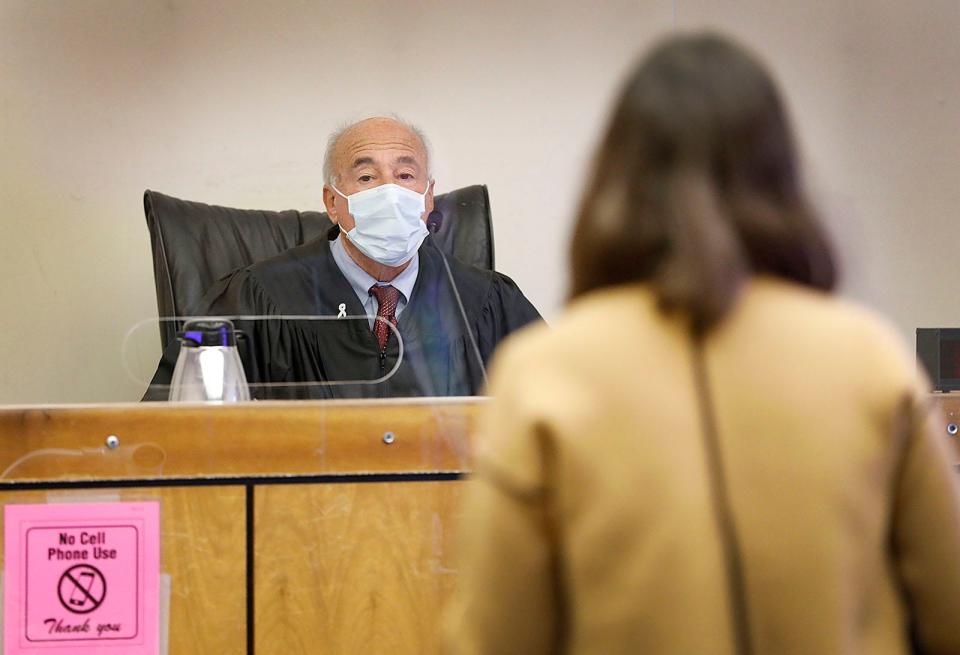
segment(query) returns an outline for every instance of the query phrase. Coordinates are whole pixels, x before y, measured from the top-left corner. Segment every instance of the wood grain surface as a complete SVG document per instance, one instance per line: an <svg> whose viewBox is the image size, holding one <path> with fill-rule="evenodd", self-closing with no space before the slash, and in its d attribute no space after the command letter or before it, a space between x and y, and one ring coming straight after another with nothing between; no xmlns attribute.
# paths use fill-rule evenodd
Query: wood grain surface
<svg viewBox="0 0 960 655"><path fill-rule="evenodd" d="M174 477L199 477L457 471L470 468L470 438L483 398L358 401L289 402L259 402L230 405L188 405L159 403L58 407L0 407L0 484L5 481L84 479L144 479ZM111 450L105 444L109 435L117 436L120 446ZM391 444L383 440L387 432L394 436Z"/></svg>
<svg viewBox="0 0 960 655"><path fill-rule="evenodd" d="M427 654L437 652L437 629L441 608L453 589L455 574L452 553L464 482L421 482L267 486L257 488L255 508L256 560L255 582L257 655L351 655L371 653L398 655Z"/></svg>

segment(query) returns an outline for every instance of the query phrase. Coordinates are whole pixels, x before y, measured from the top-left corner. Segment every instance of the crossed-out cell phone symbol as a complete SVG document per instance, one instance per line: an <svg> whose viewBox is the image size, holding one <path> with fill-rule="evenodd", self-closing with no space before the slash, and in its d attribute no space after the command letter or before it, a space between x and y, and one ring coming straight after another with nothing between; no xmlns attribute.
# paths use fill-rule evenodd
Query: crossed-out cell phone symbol
<svg viewBox="0 0 960 655"><path fill-rule="evenodd" d="M97 568L86 564L81 564L70 567L62 575L58 584L58 595L61 605L70 612L78 614L87 614L99 608L105 599L107 588L105 578Z"/></svg>

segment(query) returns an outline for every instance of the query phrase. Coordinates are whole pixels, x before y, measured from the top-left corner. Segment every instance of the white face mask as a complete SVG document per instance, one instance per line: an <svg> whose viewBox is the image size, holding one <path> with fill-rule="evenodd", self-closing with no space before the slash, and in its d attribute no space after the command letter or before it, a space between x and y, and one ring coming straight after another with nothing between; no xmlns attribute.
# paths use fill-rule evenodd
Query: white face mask
<svg viewBox="0 0 960 655"><path fill-rule="evenodd" d="M347 196L331 185L335 192L347 199L349 211L355 221L355 228L343 234L366 256L386 266L398 266L410 260L418 250L428 231L421 217L425 210L425 196L431 185L421 194L396 184L385 184Z"/></svg>

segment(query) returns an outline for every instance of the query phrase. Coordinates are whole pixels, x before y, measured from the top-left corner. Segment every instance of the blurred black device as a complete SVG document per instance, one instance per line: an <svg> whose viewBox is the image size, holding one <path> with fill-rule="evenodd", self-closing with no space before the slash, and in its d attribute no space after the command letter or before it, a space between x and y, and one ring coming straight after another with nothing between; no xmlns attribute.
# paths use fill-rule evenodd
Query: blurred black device
<svg viewBox="0 0 960 655"><path fill-rule="evenodd" d="M918 361L922 364L930 378L934 390L944 392L960 390L960 328L916 328L916 347Z"/></svg>

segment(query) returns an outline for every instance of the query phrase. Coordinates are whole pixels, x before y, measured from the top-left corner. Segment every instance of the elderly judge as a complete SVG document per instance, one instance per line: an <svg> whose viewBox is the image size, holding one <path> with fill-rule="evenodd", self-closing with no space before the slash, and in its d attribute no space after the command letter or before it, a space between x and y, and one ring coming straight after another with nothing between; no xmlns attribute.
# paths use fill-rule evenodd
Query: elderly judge
<svg viewBox="0 0 960 655"><path fill-rule="evenodd" d="M246 337L239 340L244 367L255 397L358 397L472 395L479 393L485 378L484 369L498 343L509 333L539 318L538 312L508 276L472 267L445 255L432 243L425 220L433 208L434 183L426 141L418 129L397 118L371 117L339 130L329 140L324 165L323 201L334 227L327 236L236 271L216 283L207 294L197 314L222 316L295 317L235 321ZM147 397L164 398L179 348L175 343L163 357ZM307 320L312 315L325 320Z"/></svg>

